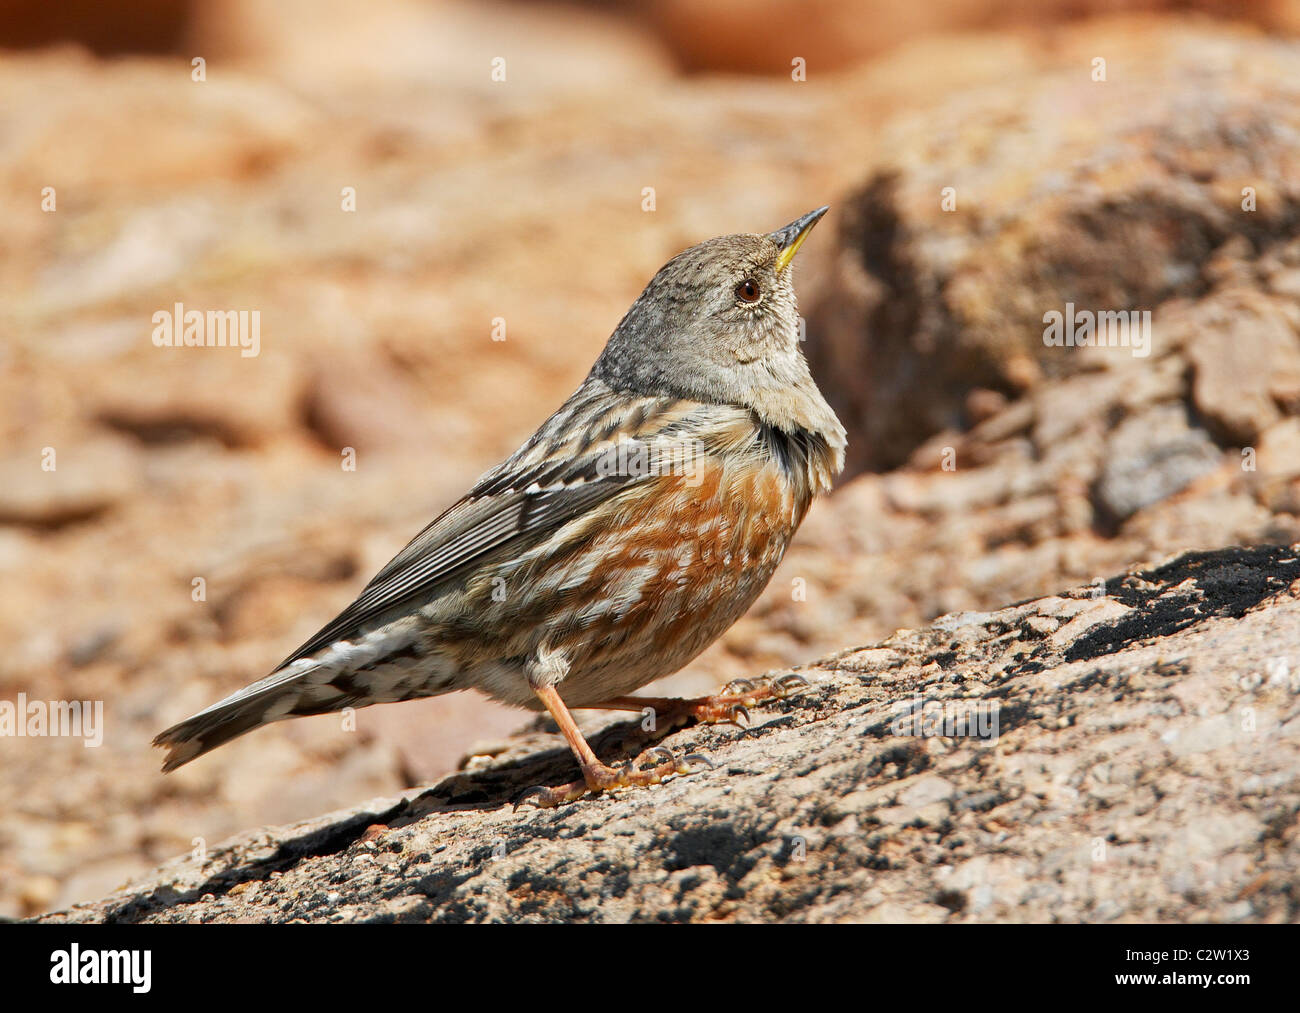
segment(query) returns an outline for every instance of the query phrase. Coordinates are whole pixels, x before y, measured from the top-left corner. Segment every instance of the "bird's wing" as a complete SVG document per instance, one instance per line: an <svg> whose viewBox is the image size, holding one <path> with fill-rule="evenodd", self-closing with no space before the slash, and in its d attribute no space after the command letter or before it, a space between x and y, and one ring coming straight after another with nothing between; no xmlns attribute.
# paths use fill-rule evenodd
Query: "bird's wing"
<svg viewBox="0 0 1300 1013"><path fill-rule="evenodd" d="M621 439L647 440L688 426L695 404L667 399L613 399L606 389L583 396L584 387L511 458L482 477L471 492L432 522L378 573L352 604L277 667L276 671L339 640L351 638L394 609L416 599L431 597L442 584L455 579L487 554L511 545L522 551L594 507L642 483L657 480L651 475L622 473L611 465L610 451Z"/></svg>

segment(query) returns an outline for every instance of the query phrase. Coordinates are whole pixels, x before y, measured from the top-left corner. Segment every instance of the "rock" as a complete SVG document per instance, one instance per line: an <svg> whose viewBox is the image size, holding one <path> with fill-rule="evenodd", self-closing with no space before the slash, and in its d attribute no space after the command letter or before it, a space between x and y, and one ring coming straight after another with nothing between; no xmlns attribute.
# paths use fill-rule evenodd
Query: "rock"
<svg viewBox="0 0 1300 1013"><path fill-rule="evenodd" d="M142 466L140 459L128 441L99 434L87 439L85 434L68 434L66 438L47 433L53 442L47 446L31 445L9 451L0 460L0 524L18 525L41 531L50 531L96 519L133 493Z"/></svg>
<svg viewBox="0 0 1300 1013"><path fill-rule="evenodd" d="M1187 353L1194 370L1193 395L1195 406L1225 443L1241 446L1248 445L1283 415L1281 405L1292 405L1300 386L1300 335L1286 315L1250 290L1232 295L1225 293L1198 322L1196 336L1188 342Z"/></svg>
<svg viewBox="0 0 1300 1013"><path fill-rule="evenodd" d="M749 732L714 725L678 730L662 741L675 751L707 750L717 767L640 792L593 797L555 810L512 812L509 801L527 786L573 776L573 763L557 735L521 740L486 764L450 776L427 789L288 826L242 834L195 858L177 860L98 901L40 917L42 923L358 921L1093 921L1286 920L1300 879L1300 839L1293 816L1300 803L1300 736L1289 721L1300 685L1293 673L1263 677L1267 658L1300 658L1300 546L1196 552L1107 582L1105 598L1094 600L1088 588L991 612L964 614L804 668L808 689L759 710ZM594 738L597 751L612 757L631 725L614 723ZM910 724L918 702L939 724ZM1044 640L1047 619L1075 617ZM965 725L944 725L959 713L976 719Z"/></svg>
<svg viewBox="0 0 1300 1013"><path fill-rule="evenodd" d="M1128 607L1112 599L1104 598L1098 600L1088 607L1081 610L1066 623L1050 635L1049 642L1057 648L1065 648L1085 632L1100 623L1115 622L1130 612ZM1038 628L1033 619L1055 621L1055 617L1031 617L1025 621L1032 628Z"/></svg>
<svg viewBox="0 0 1300 1013"><path fill-rule="evenodd" d="M1248 448L1243 450L1243 469L1249 464L1258 469L1252 474L1258 477L1254 487L1260 500L1272 510L1300 514L1300 416L1284 420L1262 434L1255 460L1251 462Z"/></svg>
<svg viewBox="0 0 1300 1013"><path fill-rule="evenodd" d="M1126 55L1082 34L1063 41L1050 67L1026 70L1009 61L1000 87L950 91L879 124L879 152L865 181L839 213L838 249L809 251L820 275L807 310L810 357L833 405L850 429L850 465L853 470L895 468L933 434L967 427L987 411L969 398L976 387L1013 398L1055 379L1098 370L1119 370L1136 379L1170 354L1202 363L1196 393L1220 439L1239 440L1277 418L1275 382L1252 370L1257 357L1282 371L1278 385L1292 391L1300 344L1284 277L1300 190L1292 170L1300 128L1300 104L1290 83L1300 79L1300 49L1185 37L1176 45ZM1149 345L1137 346L1128 331L1111 333L1108 347L1045 345L1050 313L1150 315ZM1085 70L1102 48L1125 72L1094 83ZM1248 209L1243 187L1259 200ZM1269 271L1275 291L1262 284Z"/></svg>
<svg viewBox="0 0 1300 1013"><path fill-rule="evenodd" d="M751 73L790 74L792 57L801 56L813 73L848 65L896 48L921 35L1006 27L1041 26L1121 10L1156 10L1167 6L1159 0L1126 0L1118 3L1099 0L1044 0L1029 7L988 0L941 0L923 5L902 5L885 0L810 0L797 6L775 0L716 0L707 4L690 0L658 0L635 7L653 25L684 67L688 69ZM1234 18L1251 21L1278 32L1300 33L1300 5L1293 0L1247 0L1232 7ZM1190 5L1213 15L1223 13L1222 5L1207 0Z"/></svg>
<svg viewBox="0 0 1300 1013"><path fill-rule="evenodd" d="M57 9L29 0L3 0L0 4L0 15L3 19L5 48L19 48L48 45L59 42L76 41L102 54L117 54L133 52L166 52L178 47L194 17L195 1L163 2L156 0L128 0L110 11L91 0L68 0Z"/></svg>
<svg viewBox="0 0 1300 1013"><path fill-rule="evenodd" d="M1107 441L1102 471L1096 487L1098 505L1108 518L1119 522L1183 489L1198 477L1214 470L1220 464L1221 454L1204 430L1190 426L1182 405L1163 405L1130 417L1112 431Z"/></svg>

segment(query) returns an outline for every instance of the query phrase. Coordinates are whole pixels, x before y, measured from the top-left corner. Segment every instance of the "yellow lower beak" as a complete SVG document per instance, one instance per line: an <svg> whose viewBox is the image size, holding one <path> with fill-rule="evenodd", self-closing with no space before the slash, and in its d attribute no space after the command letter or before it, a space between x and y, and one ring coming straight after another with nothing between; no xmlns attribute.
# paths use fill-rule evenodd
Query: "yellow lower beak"
<svg viewBox="0 0 1300 1013"><path fill-rule="evenodd" d="M791 262L809 233L828 210L828 206L824 206L795 220L785 227L770 234L770 238L776 243L780 251L775 264L776 273L783 272Z"/></svg>

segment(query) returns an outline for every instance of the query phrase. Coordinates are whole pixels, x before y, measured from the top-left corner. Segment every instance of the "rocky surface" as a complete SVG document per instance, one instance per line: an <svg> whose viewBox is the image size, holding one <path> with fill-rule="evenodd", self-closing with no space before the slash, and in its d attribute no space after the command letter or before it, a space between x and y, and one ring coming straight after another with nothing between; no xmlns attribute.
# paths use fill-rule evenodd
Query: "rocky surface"
<svg viewBox="0 0 1300 1013"><path fill-rule="evenodd" d="M1065 406L1072 401L1104 433L1155 404L1182 402L1208 437L1225 446L1254 446L1265 432L1300 406L1300 172L1300 50L1291 44L1215 44L1201 38L1155 64L1093 37L1106 80L1093 80L1083 47L1057 71L1034 74L1034 82L977 90L886 125L881 139L891 153L840 212L840 247L809 250L822 263L809 313L810 356L839 413L861 437L851 449L851 467L879 470L903 465L926 439L943 430L965 430L996 415L1004 402L1037 394L1037 414L1057 417L1029 432L1035 451L1048 454L1080 428ZM1145 311L1151 319L1141 348L1119 333L1116 347L1046 346L1045 315Z"/></svg>
<svg viewBox="0 0 1300 1013"><path fill-rule="evenodd" d="M830 73L835 57L809 49L808 78L681 75L676 68L729 66L681 50L704 11L664 2L651 32L611 7L525 9L403 2L266 4L192 4L180 51L100 61L73 47L4 54L0 74L9 141L0 152L0 321L0 698L104 700L105 741L0 738L0 916L28 916L101 896L135 875L251 826L284 824L433 781L466 754L491 754L524 718L468 694L359 712L352 728L326 716L264 729L164 779L149 741L159 729L258 677L350 600L368 576L479 473L514 448L578 382L621 314L662 261L705 235L772 226L827 200L835 208L800 255L798 286L816 372L849 423L856 475L814 508L768 591L745 619L662 691L692 693L928 624L939 615L1054 594L1186 549L1300 540L1300 419L1296 397L1300 46L1246 26L1145 16L922 37L934 25L900 25L888 52ZM150 316L176 303L262 312L261 355L153 347ZM1065 305L1154 311L1152 353L1043 347L1042 314ZM507 55L508 80L492 82L489 61ZM206 81L191 80L192 56L207 59ZM1097 55L1109 61L1104 84L1089 75ZM342 188L356 187L356 212L341 209ZM41 210L43 188L57 192L57 211ZM1256 211L1240 207L1245 185L1256 189Z"/></svg>
<svg viewBox="0 0 1300 1013"><path fill-rule="evenodd" d="M45 917L45 922L774 921L1291 921L1300 911L1300 549L1296 546L1187 554L1152 569L988 613L957 613L802 669L808 688L756 712L753 727L695 726L662 739L674 751L706 750L717 766L643 790L585 799L554 810L512 810L508 802L529 785L571 778L575 769L557 736L527 738L422 791L288 827L257 830L170 864L108 898ZM597 737L597 750L612 761L639 737L638 725L621 723Z"/></svg>
<svg viewBox="0 0 1300 1013"><path fill-rule="evenodd" d="M1300 4L1295 0L1236 0L1229 6L1218 0L1035 0L1031 3L1006 3L1001 0L932 0L923 4L901 4L893 0L809 0L795 5L778 0L652 0L626 4L650 23L681 65L692 71L721 70L771 74L788 74L792 59L798 55L814 68L840 68L887 53L914 38L979 29L1037 28L1078 22L1090 16L1128 12L1189 11L1221 16L1229 12L1233 18L1285 36L1300 33Z"/></svg>

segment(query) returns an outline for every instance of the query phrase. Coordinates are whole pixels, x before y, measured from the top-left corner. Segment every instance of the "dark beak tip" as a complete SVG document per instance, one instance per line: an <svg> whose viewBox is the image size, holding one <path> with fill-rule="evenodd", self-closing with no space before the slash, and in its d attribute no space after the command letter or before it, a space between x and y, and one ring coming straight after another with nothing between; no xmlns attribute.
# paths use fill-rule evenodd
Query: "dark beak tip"
<svg viewBox="0 0 1300 1013"><path fill-rule="evenodd" d="M813 227L829 210L829 205L824 205L796 219L784 227L770 234L771 238L775 241L780 249L784 249Z"/></svg>

